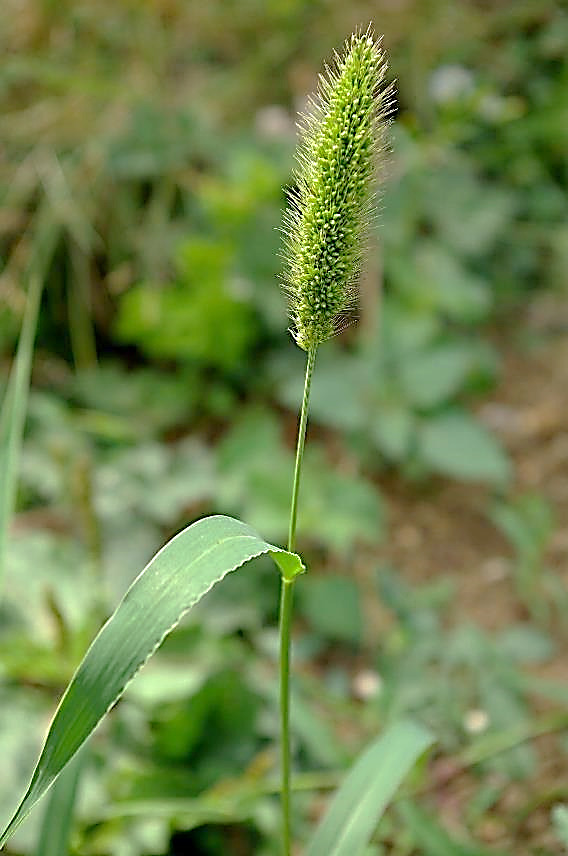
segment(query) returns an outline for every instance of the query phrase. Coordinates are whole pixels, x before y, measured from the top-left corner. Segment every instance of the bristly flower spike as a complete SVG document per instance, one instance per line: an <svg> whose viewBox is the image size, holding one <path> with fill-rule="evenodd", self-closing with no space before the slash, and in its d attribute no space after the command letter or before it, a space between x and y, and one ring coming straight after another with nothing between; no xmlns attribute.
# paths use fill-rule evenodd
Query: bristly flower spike
<svg viewBox="0 0 568 856"><path fill-rule="evenodd" d="M320 76L318 95L310 104L311 111L300 126L301 139L297 156L296 186L284 222L286 270L283 283L289 296L292 331L297 344L306 351L313 350L340 328L352 303L354 282L357 276L361 258L361 248L369 222L373 199L372 186L379 155L384 151L386 131L393 102L393 88L384 84L387 63L380 45L369 28L365 33L355 33L346 43L342 55L335 54L335 67Z"/></svg>

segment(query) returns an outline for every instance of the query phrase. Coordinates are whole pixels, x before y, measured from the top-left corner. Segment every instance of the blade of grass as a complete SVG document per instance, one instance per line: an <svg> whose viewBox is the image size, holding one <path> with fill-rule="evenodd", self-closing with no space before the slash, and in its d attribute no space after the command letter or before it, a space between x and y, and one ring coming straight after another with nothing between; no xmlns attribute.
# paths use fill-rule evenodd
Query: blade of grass
<svg viewBox="0 0 568 856"><path fill-rule="evenodd" d="M35 856L66 856L69 852L69 842L71 833L74 808L77 799L79 780L86 758L86 753L85 749L77 754L54 784L47 803L40 830L39 841Z"/></svg>
<svg viewBox="0 0 568 856"><path fill-rule="evenodd" d="M28 286L27 299L18 345L0 415L0 587L3 577L9 525L14 512L17 481L30 382L33 353L39 313L45 280L59 237L59 229L52 221L48 204L44 202L39 207L33 219L33 224L25 236L29 241L32 248L25 275Z"/></svg>
<svg viewBox="0 0 568 856"><path fill-rule="evenodd" d="M246 817L251 817L258 799L268 795L278 795L281 791L281 781L274 778L251 782L245 774L240 777L223 781L197 797L175 797L128 799L115 801L104 809L101 818L108 819L125 817L148 816L184 817L194 815L205 806L209 809L223 810L231 822L237 819L237 812L247 809ZM292 779L292 791L299 792L336 789L341 782L341 774L333 771L299 772Z"/></svg>
<svg viewBox="0 0 568 856"><path fill-rule="evenodd" d="M35 274L30 277L27 298L27 302L15 359L11 372L0 416L0 581L3 575L8 531L14 510L19 462L20 457L30 381L33 352L43 285L43 278Z"/></svg>
<svg viewBox="0 0 568 856"><path fill-rule="evenodd" d="M93 642L72 679L59 705L28 789L9 824L0 837L0 848L8 840L35 804L43 795L122 694L127 685L183 616L220 580L255 557L269 553L285 577L290 578L304 569L300 558L266 542L244 523L229 517L215 516L197 521L178 534L158 552L134 582L113 614Z"/></svg>
<svg viewBox="0 0 568 856"><path fill-rule="evenodd" d="M305 856L358 856L368 842L382 814L401 782L418 758L433 742L431 735L424 729L411 721L402 721L393 725L364 751L349 772L330 804L325 816L308 846Z"/></svg>

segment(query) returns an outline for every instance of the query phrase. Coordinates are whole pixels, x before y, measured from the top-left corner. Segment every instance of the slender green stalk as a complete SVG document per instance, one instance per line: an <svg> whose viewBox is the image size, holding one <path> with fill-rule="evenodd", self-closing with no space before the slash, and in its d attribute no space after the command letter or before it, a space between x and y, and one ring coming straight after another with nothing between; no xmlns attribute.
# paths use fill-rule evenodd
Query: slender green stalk
<svg viewBox="0 0 568 856"><path fill-rule="evenodd" d="M282 577L280 608L280 706L281 728L281 796L283 839L283 856L289 856L291 849L290 799L291 781L290 718L290 659L294 580L287 580ZM310 390L317 345L313 345L308 351L305 377L304 390L299 423L289 525L288 550L293 551L295 543L296 533L298 498L306 432Z"/></svg>
<svg viewBox="0 0 568 856"><path fill-rule="evenodd" d="M0 586L3 578L10 521L14 513L19 463L23 439L34 347L41 301L47 271L51 262L59 234L51 219L51 213L47 205L42 205L37 214L33 237L33 250L25 276L28 284L26 305L16 353L0 412Z"/></svg>
<svg viewBox="0 0 568 856"><path fill-rule="evenodd" d="M288 542L287 549L294 552L295 547L297 516L297 510L299 489L304 450L307 421L309 398L317 345L312 345L308 351L303 395L298 432L294 476L290 514Z"/></svg>
<svg viewBox="0 0 568 856"><path fill-rule="evenodd" d="M385 123L390 107L390 88L379 90L386 68L383 54L370 29L363 33L355 33L347 43L344 57L337 56L337 68L320 79L319 97L305 123L298 158L297 186L285 218L286 234L285 242L288 265L284 280L289 297L294 336L298 345L307 352L305 383L299 423L289 528L288 551L295 548L298 497L304 450L310 389L317 347L341 327L349 307L351 289L358 270L361 254L361 240L367 224L376 154L381 145ZM290 640L293 602L293 580L282 579L280 608L280 685L283 854L291 856L290 787Z"/></svg>
<svg viewBox="0 0 568 856"><path fill-rule="evenodd" d="M0 415L0 469L2 476L0 483L0 579L3 574L8 535L8 529L14 510L19 460L21 449L31 372L34 344L44 279L34 274L30 279L25 312L19 341Z"/></svg>
<svg viewBox="0 0 568 856"><path fill-rule="evenodd" d="M293 601L293 581L288 581L282 578L281 587L280 612L280 711L281 725L280 729L281 759L281 792L282 834L283 850L284 856L290 856L291 848L290 792L291 786L290 716L290 636Z"/></svg>

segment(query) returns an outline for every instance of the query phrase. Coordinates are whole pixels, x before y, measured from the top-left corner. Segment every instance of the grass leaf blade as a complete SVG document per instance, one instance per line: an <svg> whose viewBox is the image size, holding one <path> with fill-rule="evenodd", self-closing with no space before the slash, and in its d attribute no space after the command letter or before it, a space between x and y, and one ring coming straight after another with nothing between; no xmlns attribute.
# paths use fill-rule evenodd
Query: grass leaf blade
<svg viewBox="0 0 568 856"><path fill-rule="evenodd" d="M72 825L74 808L77 796L80 776L86 757L84 750L75 756L55 782L49 796L42 822L36 856L66 856L69 851L69 842Z"/></svg>
<svg viewBox="0 0 568 856"><path fill-rule="evenodd" d="M170 541L158 552L134 582L113 614L96 637L74 675L58 707L28 790L8 826L0 837L0 848L4 844L122 694L127 685L183 616L224 576L257 556L268 553L277 561L280 555L286 556L286 571L290 573L291 554L266 542L247 525L235 519L219 515L202 519L189 526ZM304 568L298 556L293 559L298 574Z"/></svg>
<svg viewBox="0 0 568 856"><path fill-rule="evenodd" d="M0 472L3 476L0 480L0 579L2 578L9 524L13 513L19 462L30 381L33 352L39 309L43 287L43 279L36 275L30 277L27 302L15 359L13 364L0 415Z"/></svg>
<svg viewBox="0 0 568 856"><path fill-rule="evenodd" d="M332 800L324 818L318 827L306 851L306 856L359 856L368 842L384 810L403 779L418 758L433 741L431 735L417 724L405 720L393 725L364 751L352 768Z"/></svg>

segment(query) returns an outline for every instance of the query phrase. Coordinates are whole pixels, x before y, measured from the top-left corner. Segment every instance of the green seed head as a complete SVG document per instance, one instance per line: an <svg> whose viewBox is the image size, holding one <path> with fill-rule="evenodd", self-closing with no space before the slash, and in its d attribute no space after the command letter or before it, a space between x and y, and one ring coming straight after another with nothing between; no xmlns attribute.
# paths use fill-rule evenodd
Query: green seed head
<svg viewBox="0 0 568 856"><path fill-rule="evenodd" d="M318 95L311 103L311 114L304 118L297 160L296 188L284 221L286 269L284 281L289 297L294 336L299 346L306 350L316 346L331 336L344 322L352 300L353 284L358 272L362 242L369 219L372 198L371 187L378 155L383 149L388 118L392 104L392 87L382 87L387 66L383 52L369 29L365 34L356 33L347 41L342 56L335 54L335 67L321 76Z"/></svg>

